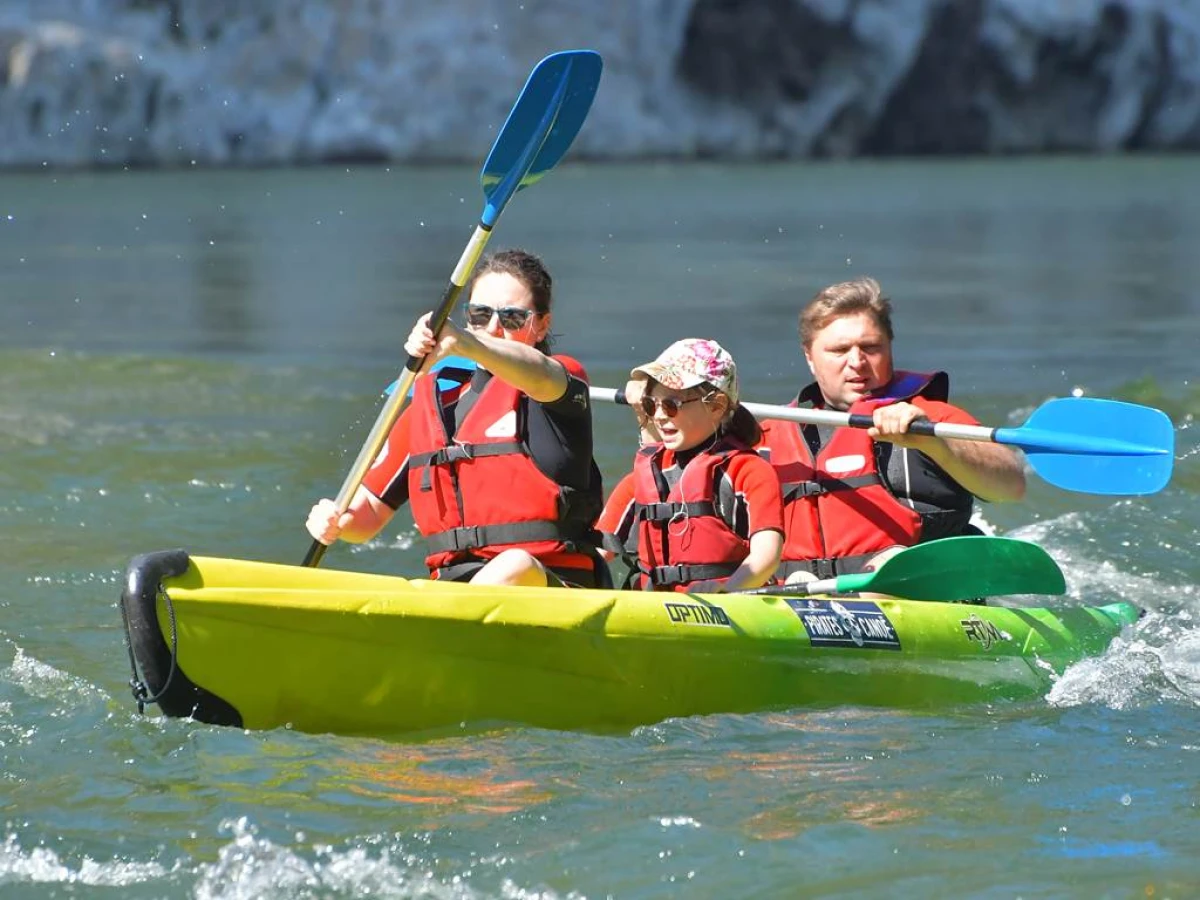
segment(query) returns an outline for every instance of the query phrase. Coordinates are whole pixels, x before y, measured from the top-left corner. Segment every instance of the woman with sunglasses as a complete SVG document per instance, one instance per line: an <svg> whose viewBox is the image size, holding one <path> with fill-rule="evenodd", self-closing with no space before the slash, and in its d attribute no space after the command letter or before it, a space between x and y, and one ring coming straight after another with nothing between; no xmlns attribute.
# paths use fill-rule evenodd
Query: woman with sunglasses
<svg viewBox="0 0 1200 900"><path fill-rule="evenodd" d="M771 466L752 449L762 436L757 422L738 402L738 381L734 360L712 340L686 339L669 346L655 361L633 369L626 393L642 425L643 445L636 454L633 471L612 494L598 524L610 556L636 543L636 560L631 562L632 585L647 590L718 592L760 587L773 577L784 544L780 486Z"/></svg>
<svg viewBox="0 0 1200 900"><path fill-rule="evenodd" d="M592 458L592 424L586 372L575 359L549 353L552 279L539 258L520 250L507 250L484 259L471 281L463 329L448 320L435 338L426 315L418 320L404 346L415 357L462 356L476 365L475 369L442 369L437 376L418 378L410 407L403 412L348 510L339 518L332 500L315 504L306 525L316 540L362 542L379 533L402 503L410 504L416 525L428 544L426 562L432 577L483 584L595 586L607 582L607 568L594 547L593 523L603 501L600 474Z"/></svg>

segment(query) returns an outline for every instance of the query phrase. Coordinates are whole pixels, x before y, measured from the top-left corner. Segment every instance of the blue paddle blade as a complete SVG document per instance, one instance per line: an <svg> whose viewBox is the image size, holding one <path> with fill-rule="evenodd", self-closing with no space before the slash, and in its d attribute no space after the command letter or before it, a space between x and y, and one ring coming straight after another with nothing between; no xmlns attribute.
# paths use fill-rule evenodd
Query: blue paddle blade
<svg viewBox="0 0 1200 900"><path fill-rule="evenodd" d="M1041 406L1021 428L996 428L995 441L1021 446L1035 473L1048 482L1068 490L1111 495L1140 495L1156 493L1168 484L1173 468L1175 431L1171 421L1161 410L1112 400L1070 397L1051 400Z"/></svg>
<svg viewBox="0 0 1200 900"><path fill-rule="evenodd" d="M503 126L481 171L481 184L488 202L481 218L483 226L490 228L514 193L536 182L558 163L565 154L585 121L600 81L603 61L598 53L588 50L573 50L550 54L535 67Z"/></svg>

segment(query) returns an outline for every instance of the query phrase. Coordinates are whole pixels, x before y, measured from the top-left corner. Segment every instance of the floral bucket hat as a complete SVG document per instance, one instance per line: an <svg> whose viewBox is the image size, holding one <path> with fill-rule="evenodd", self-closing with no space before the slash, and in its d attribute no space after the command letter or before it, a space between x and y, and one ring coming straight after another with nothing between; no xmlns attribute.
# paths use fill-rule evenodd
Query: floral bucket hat
<svg viewBox="0 0 1200 900"><path fill-rule="evenodd" d="M732 406L736 407L739 399L739 385L736 366L730 354L714 341L706 339L687 338L673 343L652 362L634 368L631 372L631 378L645 377L654 379L665 387L674 390L685 390L708 382L728 397Z"/></svg>

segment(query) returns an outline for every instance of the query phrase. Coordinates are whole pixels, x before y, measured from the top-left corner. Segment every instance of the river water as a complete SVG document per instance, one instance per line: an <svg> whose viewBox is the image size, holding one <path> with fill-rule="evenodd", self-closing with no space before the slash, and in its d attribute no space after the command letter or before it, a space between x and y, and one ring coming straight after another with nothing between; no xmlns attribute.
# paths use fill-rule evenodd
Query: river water
<svg viewBox="0 0 1200 900"><path fill-rule="evenodd" d="M895 299L900 365L951 370L955 396L987 424L1018 424L1045 399L1074 392L1144 402L1170 412L1178 427L1175 478L1164 492L1138 499L1066 493L1033 479L1027 502L985 510L1000 532L1042 541L1066 571L1070 594L1048 604L1132 599L1149 612L1102 657L1075 666L1041 700L913 713L853 708L675 720L611 735L470 726L393 741L216 728L135 713L116 599L124 563L138 552L180 546L198 554L299 563L309 543L301 523L314 498L335 493L379 409L379 390L398 374L409 323L436 302L483 206L475 171L459 167L7 175L0 178L0 739L0 896L572 898L731 897L1188 897L1200 895L1200 450L1194 418L1200 411L1200 158L1054 159L755 166L565 166L511 202L492 243L542 252L556 275L558 346L583 360L596 384L611 385L680 336L717 336L740 362L746 400L786 401L805 376L794 333L797 308L824 283L872 273ZM405 515L397 527L366 547L331 549L324 565L385 572L420 569ZM611 484L629 465L635 433L627 411L599 408L599 460Z"/></svg>

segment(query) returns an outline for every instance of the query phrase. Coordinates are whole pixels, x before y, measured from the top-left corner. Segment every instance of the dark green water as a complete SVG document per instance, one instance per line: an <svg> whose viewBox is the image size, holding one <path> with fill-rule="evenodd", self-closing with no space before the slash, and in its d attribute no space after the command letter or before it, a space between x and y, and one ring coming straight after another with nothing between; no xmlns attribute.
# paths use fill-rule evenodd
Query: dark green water
<svg viewBox="0 0 1200 900"><path fill-rule="evenodd" d="M116 601L122 567L137 552L176 546L205 554L298 563L309 545L302 521L314 498L335 493L379 409L379 390L397 375L410 322L436 301L483 205L473 171L460 168L0 176L0 811L0 896L262 897L1188 897L1200 894L1200 508L1200 445L1193 419L1200 410L1200 159L1177 158L804 165L780 167L565 167L513 201L492 243L540 251L556 273L558 343L610 387L679 336L716 336L739 359L747 400L785 401L804 376L793 320L800 305L822 284L864 273L878 277L897 303L898 361L907 368L949 368L957 397L988 424L1018 424L1044 399L1077 391L1157 405L1176 418L1178 450L1173 484L1154 497L1121 499L1071 494L1034 482L1027 503L985 511L1000 531L1043 541L1067 573L1071 603L1129 597L1150 612L1104 656L1072 668L1043 701L915 714L851 708L681 720L611 736L472 727L398 742L212 728L135 714ZM398 527L365 547L331 549L326 565L405 573L420 566L405 516ZM600 408L600 463L611 480L629 465L634 435L627 412Z"/></svg>

